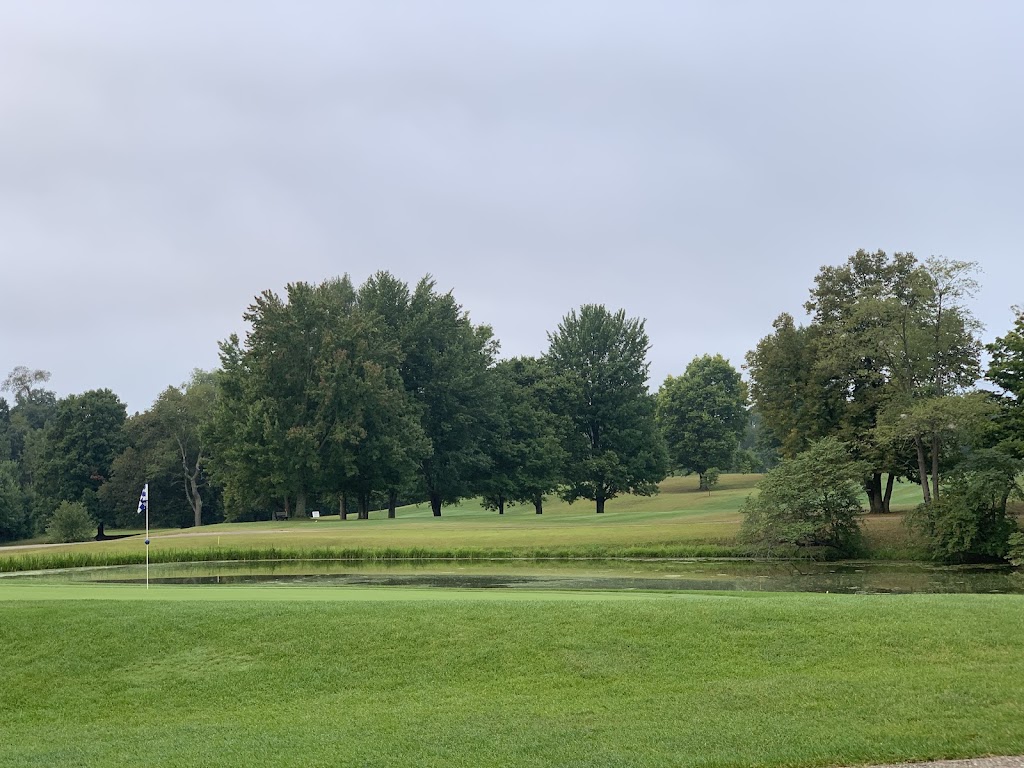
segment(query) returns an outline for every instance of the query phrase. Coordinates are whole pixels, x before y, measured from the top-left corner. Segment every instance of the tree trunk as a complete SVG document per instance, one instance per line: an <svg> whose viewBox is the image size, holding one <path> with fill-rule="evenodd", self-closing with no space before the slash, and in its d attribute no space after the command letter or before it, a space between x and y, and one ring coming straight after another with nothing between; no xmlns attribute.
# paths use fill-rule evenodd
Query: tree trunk
<svg viewBox="0 0 1024 768"><path fill-rule="evenodd" d="M295 517L301 519L306 516L306 496L305 491L300 491L296 496Z"/></svg>
<svg viewBox="0 0 1024 768"><path fill-rule="evenodd" d="M202 519L203 501L199 490L194 481L191 483L192 489L192 497L193 501L192 505L194 513L194 525L198 527L202 525Z"/></svg>
<svg viewBox="0 0 1024 768"><path fill-rule="evenodd" d="M924 503L928 505L931 501L931 497L928 480L926 460L923 441L920 435L915 435L914 441L917 454L919 477L922 490Z"/></svg>
<svg viewBox="0 0 1024 768"><path fill-rule="evenodd" d="M504 497L499 495L498 500L498 511L499 515L504 515L505 501Z"/></svg>
<svg viewBox="0 0 1024 768"><path fill-rule="evenodd" d="M286 495L284 498L284 505L285 517L286 519L291 517L290 502L289 497Z"/></svg>
<svg viewBox="0 0 1024 768"><path fill-rule="evenodd" d="M388 513L387 517L390 519L396 518L397 492L393 490L388 492Z"/></svg>
<svg viewBox="0 0 1024 768"><path fill-rule="evenodd" d="M602 514L605 510L605 499L603 495L599 495L596 499L596 510L597 514Z"/></svg>
<svg viewBox="0 0 1024 768"><path fill-rule="evenodd" d="M201 450L197 457L195 466L190 468L185 444L179 438L177 442L185 481L186 496L194 515L194 526L202 526L202 499L199 489L201 467L203 456Z"/></svg>
<svg viewBox="0 0 1024 768"><path fill-rule="evenodd" d="M698 473L699 477L699 491L710 491L705 474L701 472L702 473Z"/></svg>
<svg viewBox="0 0 1024 768"><path fill-rule="evenodd" d="M345 494L341 494L339 500L339 519L343 521L347 520L346 499Z"/></svg>
<svg viewBox="0 0 1024 768"><path fill-rule="evenodd" d="M358 501L358 519L365 520L369 519L369 512L370 494L367 492L363 492L359 494Z"/></svg>
<svg viewBox="0 0 1024 768"><path fill-rule="evenodd" d="M430 502L433 516L437 517L441 517L441 512L442 500L440 494L431 492L430 497Z"/></svg>
<svg viewBox="0 0 1024 768"><path fill-rule="evenodd" d="M533 501L535 508L535 514L539 515L543 514L543 496L539 494L534 497Z"/></svg>
<svg viewBox="0 0 1024 768"><path fill-rule="evenodd" d="M885 511L881 482L881 473L875 471L870 479L866 481L864 486L869 502L869 509L872 514L878 514Z"/></svg>
<svg viewBox="0 0 1024 768"><path fill-rule="evenodd" d="M888 513L891 511L890 504L895 478L895 474L891 472L888 475L883 501L883 509L884 513Z"/></svg>
<svg viewBox="0 0 1024 768"><path fill-rule="evenodd" d="M931 447L932 457L932 496L935 501L939 501L939 465L940 443L940 437L937 431L932 436L932 443Z"/></svg>

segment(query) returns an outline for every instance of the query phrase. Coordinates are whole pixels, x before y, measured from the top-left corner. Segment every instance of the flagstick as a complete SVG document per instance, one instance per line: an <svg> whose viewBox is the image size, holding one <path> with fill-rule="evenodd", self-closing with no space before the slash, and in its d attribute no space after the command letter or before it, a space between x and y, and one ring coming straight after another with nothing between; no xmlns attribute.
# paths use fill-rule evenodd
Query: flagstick
<svg viewBox="0 0 1024 768"><path fill-rule="evenodd" d="M146 555L146 589L149 590L149 546L150 542L149 529L149 516L148 512L149 508L149 503L148 494L147 492L146 515L146 535L145 539ZM148 482L147 484L147 491L148 489Z"/></svg>

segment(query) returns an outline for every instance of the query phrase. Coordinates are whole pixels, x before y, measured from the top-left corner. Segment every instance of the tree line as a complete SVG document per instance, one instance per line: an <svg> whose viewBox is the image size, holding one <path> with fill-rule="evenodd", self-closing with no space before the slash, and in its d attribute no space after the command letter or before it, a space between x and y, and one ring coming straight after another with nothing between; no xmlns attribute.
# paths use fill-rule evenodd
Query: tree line
<svg viewBox="0 0 1024 768"><path fill-rule="evenodd" d="M965 304L976 289L974 264L860 250L844 264L821 268L809 295L806 326L784 312L746 360L749 384L721 355L701 355L652 394L648 388L650 344L644 321L594 304L570 311L550 334L543 356L502 359L491 328L473 323L450 293L440 292L429 275L411 286L383 271L356 287L348 276L259 294L244 314L249 331L220 343L220 367L165 390L148 410L130 417L113 391L96 390L59 399L45 387L48 373L17 367L1 385L12 401L0 398L0 540L37 535L73 511L85 525L133 526L139 488L150 482L154 524L179 526L307 515L313 507L365 519L371 510L424 502L439 516L444 505L473 496L501 515L510 504L529 504L541 515L546 496L591 500L599 514L618 494L653 494L668 472L696 472L701 488L711 488L720 471L773 471L761 495L747 503L745 536L764 545L853 547L860 492L866 494L871 512L887 513L896 480L919 483L923 505L913 518L937 546L994 555L1003 552L1014 522L1007 510L1022 456L1021 391L1024 321L988 346L992 361L987 374L1001 396L976 388L981 369L980 328ZM822 500L823 487L850 492ZM965 539L964 516L975 522Z"/></svg>
<svg viewBox="0 0 1024 768"><path fill-rule="evenodd" d="M498 359L498 344L489 326L474 324L449 292L440 292L429 275L411 286L383 271L356 287L348 277L288 285L282 296L267 290L244 313L249 331L221 342L219 370L196 373L184 385L168 387L147 411L128 417L123 403L108 389L58 399L44 386L50 374L17 367L2 384L14 403L0 402L0 537L9 540L39 534L52 525L56 509L104 526L134 526L136 498L143 483L150 482L153 524L185 526L212 522L307 516L313 507L362 518L383 507L392 518L401 504L426 502L438 517L444 506L472 496L501 515L509 505L527 504L539 515L548 496L590 500L601 514L608 500L625 493L652 494L671 468L698 472L703 483L711 466L750 468L760 462L754 451L739 444L749 430L745 387L738 372L719 356L700 358L654 396L648 388L650 342L642 320L593 304L569 312L550 335L544 356Z"/></svg>

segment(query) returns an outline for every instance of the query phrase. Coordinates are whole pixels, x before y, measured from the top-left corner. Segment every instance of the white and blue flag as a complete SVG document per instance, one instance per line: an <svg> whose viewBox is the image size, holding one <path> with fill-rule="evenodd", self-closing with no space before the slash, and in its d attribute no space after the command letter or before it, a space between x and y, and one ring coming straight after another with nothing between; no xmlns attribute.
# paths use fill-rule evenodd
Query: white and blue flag
<svg viewBox="0 0 1024 768"><path fill-rule="evenodd" d="M148 509L148 483L146 483L141 494L138 506L137 514L144 514Z"/></svg>

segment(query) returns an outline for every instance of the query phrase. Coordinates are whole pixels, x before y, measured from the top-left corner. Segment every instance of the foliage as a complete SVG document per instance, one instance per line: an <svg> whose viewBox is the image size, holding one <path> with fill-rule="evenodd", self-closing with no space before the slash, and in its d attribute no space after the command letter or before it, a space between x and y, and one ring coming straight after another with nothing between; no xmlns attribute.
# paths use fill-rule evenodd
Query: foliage
<svg viewBox="0 0 1024 768"><path fill-rule="evenodd" d="M555 374L564 380L565 389L555 411L572 423L572 433L566 437L565 447L568 457L563 497L570 501L580 498L595 500L597 513L603 513L606 500L627 492L643 495L656 493L658 483L666 474L667 457L665 445L655 423L655 400L647 391L649 340L642 320L627 318L622 310L612 313L601 305L585 305L565 316L554 333L549 333L549 350L546 358Z"/></svg>
<svg viewBox="0 0 1024 768"><path fill-rule="evenodd" d="M810 440L831 435L842 439L867 469L864 484L872 512L887 512L894 478L916 474L926 501L939 481L944 437L940 433L918 432L898 444L884 441L877 430L923 400L960 394L976 380L979 368L978 324L963 302L975 292L974 263L933 258L920 262L911 254L858 251L842 265L821 267L805 308L813 319L807 328L797 328L788 314L779 317L774 335L763 339L748 357L754 402L787 456L800 449ZM883 491L883 475L889 475Z"/></svg>
<svg viewBox="0 0 1024 768"><path fill-rule="evenodd" d="M47 382L51 379L50 371L40 370L31 370L24 366L16 366L0 384L0 391L10 392L15 399L16 404L31 399L34 392L38 391L35 385Z"/></svg>
<svg viewBox="0 0 1024 768"><path fill-rule="evenodd" d="M722 355L705 356L692 360L682 376L667 378L657 394L657 420L666 443L673 468L698 473L702 490L708 490L706 472L712 466L729 466L747 425L747 388L738 373Z"/></svg>
<svg viewBox="0 0 1024 768"><path fill-rule="evenodd" d="M544 496L557 489L562 477L566 456L561 440L569 426L551 410L551 403L557 398L558 382L544 362L533 358L521 357L499 362L491 371L498 402L496 417L497 427L491 435L487 449L492 465L482 486L483 506L503 514L506 504L532 503L537 514L541 514Z"/></svg>
<svg viewBox="0 0 1024 768"><path fill-rule="evenodd" d="M858 517L862 514L858 484L864 469L851 459L847 447L835 438L826 438L815 442L806 450L769 471L759 485L759 494L749 496L742 510L744 517L741 534L742 540L762 546L768 551L781 545L801 547L829 547L845 554L853 553L859 545L860 533Z"/></svg>
<svg viewBox="0 0 1024 768"><path fill-rule="evenodd" d="M1017 528L1014 516L1008 513L1008 501L1011 496L1022 494L1016 479L1022 468L1021 463L996 451L981 451L945 478L940 497L918 507L907 522L926 537L930 553L938 559L956 562L998 559L1007 556L1010 536Z"/></svg>
<svg viewBox="0 0 1024 768"><path fill-rule="evenodd" d="M0 460L0 542L14 540L30 535L32 527L27 501L18 481L18 469L17 464L11 461Z"/></svg>
<svg viewBox="0 0 1024 768"><path fill-rule="evenodd" d="M1024 565L1024 532L1015 532L1008 538L1008 558L1012 564L1019 567Z"/></svg>
<svg viewBox="0 0 1024 768"><path fill-rule="evenodd" d="M62 501L49 519L46 531L51 541L61 543L85 541L94 537L96 532L96 522L89 513L84 503L76 502Z"/></svg>
<svg viewBox="0 0 1024 768"><path fill-rule="evenodd" d="M81 395L71 395L59 401L55 412L41 432L40 450L36 460L34 484L39 497L54 505L61 501L82 501L91 516L106 523L114 522L114 511L104 504L96 493L111 475L113 462L124 446L123 425L126 418L125 406L111 390L89 390Z"/></svg>
<svg viewBox="0 0 1024 768"><path fill-rule="evenodd" d="M712 489L718 485L721 473L717 467L709 467L705 472L703 478L706 489L710 495Z"/></svg>
<svg viewBox="0 0 1024 768"><path fill-rule="evenodd" d="M435 516L441 516L441 506L475 494L481 489L491 467L486 445L496 427L497 399L488 370L493 363L498 346L488 325L474 325L450 293L436 293L434 280L427 275L417 284L404 311L406 319L399 331L404 358L401 367L402 381L420 416L420 426L432 450L419 454L419 479Z"/></svg>
<svg viewBox="0 0 1024 768"><path fill-rule="evenodd" d="M1002 389L1005 394L999 401L1002 409L999 420L1001 432L998 438L1003 451L1024 460L1024 307L1014 307L1015 321L1013 328L986 347L990 355L990 364L985 377Z"/></svg>

